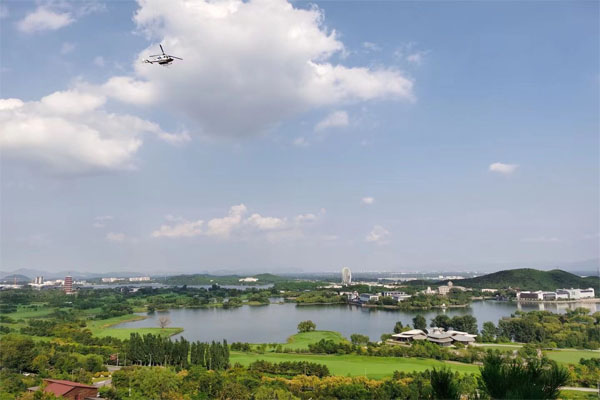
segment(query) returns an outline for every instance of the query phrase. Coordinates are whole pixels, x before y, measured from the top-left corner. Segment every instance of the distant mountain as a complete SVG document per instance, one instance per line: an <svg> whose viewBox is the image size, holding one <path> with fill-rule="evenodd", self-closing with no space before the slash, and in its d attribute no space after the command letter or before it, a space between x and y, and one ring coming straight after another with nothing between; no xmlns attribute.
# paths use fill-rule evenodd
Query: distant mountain
<svg viewBox="0 0 600 400"><path fill-rule="evenodd" d="M0 279L0 283L5 283L12 284L16 282L17 284L21 284L31 282L32 279L27 276L20 274L9 274L11 275L7 275Z"/></svg>
<svg viewBox="0 0 600 400"><path fill-rule="evenodd" d="M584 288L593 287L597 293L600 291L600 279L596 276L591 276L584 278L562 270L556 269L548 271L542 271L534 269L524 268L520 269L505 270L473 278L465 279L456 282L457 285L476 288L512 288L524 290L555 290L561 288Z"/></svg>

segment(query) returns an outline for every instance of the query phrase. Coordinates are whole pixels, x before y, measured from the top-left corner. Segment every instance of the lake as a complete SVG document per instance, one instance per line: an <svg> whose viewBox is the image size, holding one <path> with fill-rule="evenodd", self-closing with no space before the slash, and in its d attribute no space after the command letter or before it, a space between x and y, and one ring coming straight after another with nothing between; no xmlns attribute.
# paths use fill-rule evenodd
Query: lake
<svg viewBox="0 0 600 400"><path fill-rule="evenodd" d="M444 313L449 316L470 314L476 317L480 330L484 322L491 321L495 324L503 317L509 316L517 310L530 311L543 309L559 313L578 307L585 307L594 312L600 307L594 303L523 303L488 301L474 301L469 308L454 308L443 311L439 309L418 312L414 311L381 310L348 305L331 305L297 306L293 303L275 304L263 306L244 306L233 309L212 308L208 309L176 309L150 314L147 319L119 324L113 328L158 327L158 318L165 315L169 316L172 327L181 327L185 330L174 338L182 336L191 341L208 341L226 339L231 343L235 341L255 343L276 342L282 343L291 335L297 332L296 326L300 321L311 320L317 325L317 329L338 331L348 338L354 333L364 334L374 341L379 340L382 333L392 333L396 321L401 321L405 324L412 324L412 318L420 312L428 322L437 315Z"/></svg>

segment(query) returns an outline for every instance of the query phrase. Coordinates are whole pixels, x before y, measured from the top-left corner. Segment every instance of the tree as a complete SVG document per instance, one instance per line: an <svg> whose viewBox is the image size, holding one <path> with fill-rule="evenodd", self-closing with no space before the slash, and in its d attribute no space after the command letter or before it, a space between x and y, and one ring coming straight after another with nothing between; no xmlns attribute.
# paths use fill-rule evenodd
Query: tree
<svg viewBox="0 0 600 400"><path fill-rule="evenodd" d="M351 338L351 342L356 345L366 345L369 341L369 337L365 335L357 334L353 334L349 337Z"/></svg>
<svg viewBox="0 0 600 400"><path fill-rule="evenodd" d="M158 323L161 329L163 329L168 326L171 322L170 318L167 316L162 316L158 318Z"/></svg>
<svg viewBox="0 0 600 400"><path fill-rule="evenodd" d="M497 333L497 329L493 322L488 321L483 324L483 330L482 328L480 339L484 342L492 342L495 340Z"/></svg>
<svg viewBox="0 0 600 400"><path fill-rule="evenodd" d="M299 333L314 331L316 328L316 324L310 320L306 320L308 321L303 321L298 324L297 328Z"/></svg>
<svg viewBox="0 0 600 400"><path fill-rule="evenodd" d="M435 367L431 373L431 383L433 394L435 399L460 399L460 393L458 389L458 385L451 370L445 367L439 370L438 371Z"/></svg>
<svg viewBox="0 0 600 400"><path fill-rule="evenodd" d="M557 399L559 395L559 388L567 383L569 379L569 373L565 368L558 366L554 361L530 359L526 365L519 360L503 358L499 352L494 353L490 352L485 358L481 369L480 388L493 399Z"/></svg>
<svg viewBox="0 0 600 400"><path fill-rule="evenodd" d="M35 345L32 339L22 336L10 334L3 337L0 341L0 367L19 372L31 370L31 364L36 355L35 354Z"/></svg>
<svg viewBox="0 0 600 400"><path fill-rule="evenodd" d="M456 316L451 319L451 327L455 329L455 330L467 332L471 334L477 334L478 332L477 322L476 318L470 315L465 315L463 316Z"/></svg>
<svg viewBox="0 0 600 400"><path fill-rule="evenodd" d="M431 320L430 326L433 327L437 327L445 329L448 329L451 325L451 318L448 316L444 314L440 314Z"/></svg>
<svg viewBox="0 0 600 400"><path fill-rule="evenodd" d="M399 322L396 322L393 330L395 334L397 334L403 332L404 328L403 323L401 321L397 321Z"/></svg>
<svg viewBox="0 0 600 400"><path fill-rule="evenodd" d="M413 326L415 329L419 329L423 330L426 329L426 321L424 317L421 315L419 314L413 318Z"/></svg>

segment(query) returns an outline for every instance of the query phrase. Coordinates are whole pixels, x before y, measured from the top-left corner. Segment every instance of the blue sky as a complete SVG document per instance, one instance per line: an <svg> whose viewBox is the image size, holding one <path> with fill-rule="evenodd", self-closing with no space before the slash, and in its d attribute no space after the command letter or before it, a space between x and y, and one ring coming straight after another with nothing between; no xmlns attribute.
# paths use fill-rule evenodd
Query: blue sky
<svg viewBox="0 0 600 400"><path fill-rule="evenodd" d="M481 270L525 266L551 266L599 257L599 31L597 2L291 2L269 0L213 3L151 0L144 2L3 2L0 11L0 79L1 221L0 270L24 268L82 271L197 272L218 270L261 271L331 271L339 269L405 271L451 269ZM166 68L140 62L162 42L168 52L185 59Z"/></svg>

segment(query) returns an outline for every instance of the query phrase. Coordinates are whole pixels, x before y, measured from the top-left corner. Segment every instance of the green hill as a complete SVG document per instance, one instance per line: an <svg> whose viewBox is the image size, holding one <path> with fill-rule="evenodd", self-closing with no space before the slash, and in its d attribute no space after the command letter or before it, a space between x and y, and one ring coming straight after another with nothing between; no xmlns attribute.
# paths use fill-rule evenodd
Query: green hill
<svg viewBox="0 0 600 400"><path fill-rule="evenodd" d="M600 278L596 276L583 278L574 274L558 269L546 271L525 268L521 269L505 270L474 278L465 279L455 282L457 285L475 288L512 288L524 290L555 290L561 288L584 288L593 287L597 294L600 289Z"/></svg>

